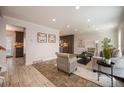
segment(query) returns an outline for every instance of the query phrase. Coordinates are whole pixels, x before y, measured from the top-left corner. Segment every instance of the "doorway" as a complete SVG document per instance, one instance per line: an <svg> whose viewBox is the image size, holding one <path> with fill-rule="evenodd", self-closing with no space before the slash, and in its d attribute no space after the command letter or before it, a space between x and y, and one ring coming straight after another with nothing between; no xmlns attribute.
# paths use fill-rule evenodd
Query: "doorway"
<svg viewBox="0 0 124 93"><path fill-rule="evenodd" d="M6 49L7 53L6 51L6 57L9 58L16 58L14 59L21 58L25 58L25 28L23 27L13 25L7 24L6 27Z"/></svg>

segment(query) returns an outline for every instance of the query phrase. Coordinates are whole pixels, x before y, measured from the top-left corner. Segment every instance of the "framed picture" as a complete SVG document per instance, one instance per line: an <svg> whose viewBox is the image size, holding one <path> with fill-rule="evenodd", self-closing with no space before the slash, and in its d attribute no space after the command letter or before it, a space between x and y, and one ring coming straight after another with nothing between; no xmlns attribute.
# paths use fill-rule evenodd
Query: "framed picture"
<svg viewBox="0 0 124 93"><path fill-rule="evenodd" d="M81 39L79 39L78 42L78 48L85 48L85 41Z"/></svg>
<svg viewBox="0 0 124 93"><path fill-rule="evenodd" d="M46 33L38 32L37 35L37 42L40 43L46 43L47 41L47 34Z"/></svg>
<svg viewBox="0 0 124 93"><path fill-rule="evenodd" d="M89 47L95 47L95 40L87 40L86 42L86 46Z"/></svg>
<svg viewBox="0 0 124 93"><path fill-rule="evenodd" d="M48 42L51 43L56 43L56 35L54 34L48 34Z"/></svg>

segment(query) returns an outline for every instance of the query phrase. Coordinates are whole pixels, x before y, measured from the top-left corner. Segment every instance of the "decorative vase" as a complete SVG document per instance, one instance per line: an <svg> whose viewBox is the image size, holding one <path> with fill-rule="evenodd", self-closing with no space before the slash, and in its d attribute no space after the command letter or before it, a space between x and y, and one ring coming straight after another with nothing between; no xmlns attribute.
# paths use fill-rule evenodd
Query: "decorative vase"
<svg viewBox="0 0 124 93"><path fill-rule="evenodd" d="M111 59L105 59L106 64L111 64Z"/></svg>

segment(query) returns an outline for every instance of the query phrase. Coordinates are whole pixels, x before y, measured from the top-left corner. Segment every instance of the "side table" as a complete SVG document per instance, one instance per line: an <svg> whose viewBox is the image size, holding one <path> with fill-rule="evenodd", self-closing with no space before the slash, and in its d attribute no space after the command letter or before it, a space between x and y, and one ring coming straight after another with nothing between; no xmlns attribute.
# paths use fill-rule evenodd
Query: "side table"
<svg viewBox="0 0 124 93"><path fill-rule="evenodd" d="M99 82L100 73L104 74L108 76L110 76L111 80L111 85L113 88L113 67L115 63L111 62L111 64L104 63L106 62L103 60L97 60L98 68L98 72L97 70L98 74L98 80ZM111 69L111 73L109 74L105 72L101 71L101 66L110 68Z"/></svg>

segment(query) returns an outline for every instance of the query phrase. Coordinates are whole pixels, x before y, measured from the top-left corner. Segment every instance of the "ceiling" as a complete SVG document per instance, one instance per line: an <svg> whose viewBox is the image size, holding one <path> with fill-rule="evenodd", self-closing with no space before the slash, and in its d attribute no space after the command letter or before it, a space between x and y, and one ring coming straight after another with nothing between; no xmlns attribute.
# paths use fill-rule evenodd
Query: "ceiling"
<svg viewBox="0 0 124 93"><path fill-rule="evenodd" d="M123 20L124 16L123 18L124 14L123 7L116 6L114 7L101 6L103 7L98 6L94 7L96 6L88 7L90 6L81 6L78 10L74 8L76 7L74 6L27 6L29 7L23 6L11 6L7 7L2 7L2 14L8 16L20 19L27 21L29 21L38 24L47 26L53 28L58 29L62 32L59 33L62 35L68 34L72 34L76 32L80 32L95 31L102 31L107 30L116 29Z"/></svg>

